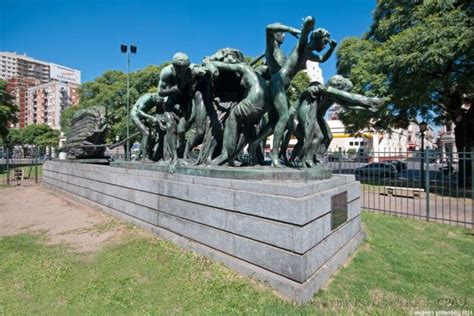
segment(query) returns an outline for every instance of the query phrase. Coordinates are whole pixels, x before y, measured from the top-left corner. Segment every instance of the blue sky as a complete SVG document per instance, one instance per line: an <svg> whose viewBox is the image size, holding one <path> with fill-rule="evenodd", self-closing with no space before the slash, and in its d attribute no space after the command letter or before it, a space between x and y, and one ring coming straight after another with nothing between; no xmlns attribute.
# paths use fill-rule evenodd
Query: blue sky
<svg viewBox="0 0 474 316"><path fill-rule="evenodd" d="M241 48L245 55L257 56L265 50L265 26L270 23L279 22L295 27L300 27L302 18L312 14L316 19L316 27L328 28L332 37L339 42L345 37L361 35L368 30L376 0L284 0L198 1L172 0L166 1L82 0L2 0L2 9L0 13L0 50L24 53L34 58L82 70L82 82L92 80L108 69L126 70L126 57L120 53L119 44L135 44L138 48L138 55L132 56L131 71L153 64L159 64L170 59L175 52L182 51L188 54L193 62L200 63L203 57L223 47ZM325 79L335 73L335 56L322 66ZM283 48L289 53L296 40L289 35Z"/></svg>

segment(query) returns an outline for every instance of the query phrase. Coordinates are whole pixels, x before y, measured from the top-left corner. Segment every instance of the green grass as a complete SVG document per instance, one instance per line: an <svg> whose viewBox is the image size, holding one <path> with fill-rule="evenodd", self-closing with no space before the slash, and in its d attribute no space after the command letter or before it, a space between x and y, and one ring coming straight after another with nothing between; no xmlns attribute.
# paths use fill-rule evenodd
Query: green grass
<svg viewBox="0 0 474 316"><path fill-rule="evenodd" d="M302 306L297 306L277 298L270 289L237 274L202 257L181 249L166 241L134 233L129 229L123 242L104 248L93 255L76 253L66 246L45 246L43 235L19 235L0 238L0 314L179 314L183 313L204 314L226 314L230 313L263 314L405 314L415 310L474 310L473 270L474 244L472 231L444 225L410 220L370 213L363 213L363 221L369 237L349 264L338 273L327 288L315 296L314 301Z"/></svg>

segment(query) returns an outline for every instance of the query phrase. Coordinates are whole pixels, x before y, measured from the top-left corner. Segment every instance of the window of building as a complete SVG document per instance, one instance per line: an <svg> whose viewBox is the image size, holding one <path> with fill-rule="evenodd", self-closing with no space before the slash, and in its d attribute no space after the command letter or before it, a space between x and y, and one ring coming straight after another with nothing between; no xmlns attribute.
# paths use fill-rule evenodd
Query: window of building
<svg viewBox="0 0 474 316"><path fill-rule="evenodd" d="M349 146L354 146L354 142L349 142Z"/></svg>

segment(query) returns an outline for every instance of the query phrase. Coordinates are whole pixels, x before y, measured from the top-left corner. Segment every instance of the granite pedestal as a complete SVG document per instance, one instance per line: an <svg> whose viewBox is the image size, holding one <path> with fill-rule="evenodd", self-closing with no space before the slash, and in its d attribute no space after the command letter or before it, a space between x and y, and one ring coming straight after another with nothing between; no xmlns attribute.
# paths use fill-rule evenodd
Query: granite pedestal
<svg viewBox="0 0 474 316"><path fill-rule="evenodd" d="M49 161L44 164L43 184L53 189L71 194L76 198L148 229L169 240L219 261L238 271L267 282L284 297L299 303L309 301L314 294L346 260L364 238L360 221L360 184L352 176L340 175L320 180L311 180L304 170L284 171L301 173L289 177L298 180L286 181L272 178L268 180L234 179L145 170L138 165L122 164L117 167L85 164L75 164L64 161Z"/></svg>

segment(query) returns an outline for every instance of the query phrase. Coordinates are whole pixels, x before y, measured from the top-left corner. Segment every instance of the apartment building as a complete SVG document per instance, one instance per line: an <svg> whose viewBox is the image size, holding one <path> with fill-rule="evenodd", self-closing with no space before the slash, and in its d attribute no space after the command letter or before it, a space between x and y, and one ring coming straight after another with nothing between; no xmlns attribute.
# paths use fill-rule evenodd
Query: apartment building
<svg viewBox="0 0 474 316"><path fill-rule="evenodd" d="M19 117L19 122L14 126L22 128L29 124L38 124L45 123L54 128L59 128L59 119L61 111L67 107L75 105L79 102L77 92L81 79L81 72L77 70L52 63L41 61L30 57L25 54L19 54L12 52L0 52L0 78L8 82L7 90L13 95L20 110Z"/></svg>
<svg viewBox="0 0 474 316"><path fill-rule="evenodd" d="M12 52L0 52L0 78L7 81L12 78L32 78L36 79L41 83L45 83L49 82L50 78L50 64L46 62L40 61L27 56L26 54L19 54Z"/></svg>
<svg viewBox="0 0 474 316"><path fill-rule="evenodd" d="M46 124L55 129L60 129L60 116L62 111L70 107L78 104L79 100L77 92L78 85L73 85L58 81L51 81L51 82L35 86L28 88L27 109L27 124Z"/></svg>
<svg viewBox="0 0 474 316"><path fill-rule="evenodd" d="M317 82L324 83L324 80L322 70L320 67L318 62L314 62L309 60L306 63L306 67L305 71L310 79L310 82Z"/></svg>
<svg viewBox="0 0 474 316"><path fill-rule="evenodd" d="M14 77L7 80L7 91L14 97L14 101L16 105L17 105L19 109L18 122L15 127L22 128L26 126L27 116L28 89L28 88L33 86L39 83L38 80L30 78L24 78Z"/></svg>

